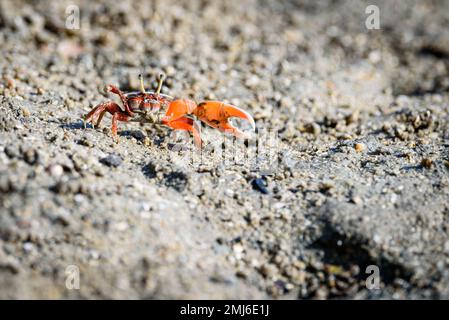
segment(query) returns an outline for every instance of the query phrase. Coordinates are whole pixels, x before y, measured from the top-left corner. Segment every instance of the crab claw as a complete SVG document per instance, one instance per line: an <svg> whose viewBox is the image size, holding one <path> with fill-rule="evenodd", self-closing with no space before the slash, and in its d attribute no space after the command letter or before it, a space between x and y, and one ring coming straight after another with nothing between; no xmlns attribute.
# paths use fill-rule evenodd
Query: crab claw
<svg viewBox="0 0 449 320"><path fill-rule="evenodd" d="M250 124L254 132L255 130L255 124L254 120L251 115L247 112L235 106L218 101L206 101L199 104L197 108L192 113L201 120L210 126L224 132L230 133L238 137L248 137L249 135L234 126L229 122L229 118L234 117L247 120Z"/></svg>
<svg viewBox="0 0 449 320"><path fill-rule="evenodd" d="M197 106L195 102L191 100L185 99L178 99L180 100L175 100L171 102L170 102L164 117L162 118L162 122L165 124L171 121L173 121L184 116L185 115L191 114L195 109Z"/></svg>
<svg viewBox="0 0 449 320"><path fill-rule="evenodd" d="M192 132L194 138L195 146L201 149L202 145L202 142L200 132L200 127L197 122L190 118L184 116L169 122L162 122L166 125L172 128L173 129L184 130Z"/></svg>
<svg viewBox="0 0 449 320"><path fill-rule="evenodd" d="M194 138L195 144L198 148L201 148L202 142L200 132L200 127L197 122L187 116L197 107L195 102L185 99L187 100L177 100L170 102L165 115L162 119L162 123L174 129L182 130L186 130L192 132Z"/></svg>

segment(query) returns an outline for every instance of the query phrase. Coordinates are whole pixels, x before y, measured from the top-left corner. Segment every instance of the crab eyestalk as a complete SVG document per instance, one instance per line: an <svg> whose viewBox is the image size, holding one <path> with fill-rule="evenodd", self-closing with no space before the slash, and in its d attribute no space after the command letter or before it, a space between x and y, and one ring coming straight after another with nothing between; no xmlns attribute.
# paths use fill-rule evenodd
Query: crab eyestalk
<svg viewBox="0 0 449 320"><path fill-rule="evenodd" d="M158 86L156 92L156 94L159 94L162 88L163 83L166 77L164 73L160 73L158 76Z"/></svg>
<svg viewBox="0 0 449 320"><path fill-rule="evenodd" d="M143 94L146 94L145 87L144 88L143 78L142 74L139 74L140 85L140 89Z"/></svg>

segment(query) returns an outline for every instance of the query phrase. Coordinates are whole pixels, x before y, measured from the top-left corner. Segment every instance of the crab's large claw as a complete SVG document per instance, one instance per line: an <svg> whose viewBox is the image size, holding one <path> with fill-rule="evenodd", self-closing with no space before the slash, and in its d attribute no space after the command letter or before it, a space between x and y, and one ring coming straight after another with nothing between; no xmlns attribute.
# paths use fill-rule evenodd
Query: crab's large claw
<svg viewBox="0 0 449 320"><path fill-rule="evenodd" d="M185 99L179 99L170 102L165 115L162 120L163 123L166 124L171 121L173 121L186 115L190 114L195 110L197 106L195 102L191 100Z"/></svg>
<svg viewBox="0 0 449 320"><path fill-rule="evenodd" d="M255 130L255 124L254 120L251 115L247 112L235 106L218 101L206 101L199 104L197 108L192 113L201 120L210 126L224 132L230 133L238 137L247 137L250 135L247 133L242 131L234 126L229 122L229 118L235 117L247 120L250 124L254 132Z"/></svg>

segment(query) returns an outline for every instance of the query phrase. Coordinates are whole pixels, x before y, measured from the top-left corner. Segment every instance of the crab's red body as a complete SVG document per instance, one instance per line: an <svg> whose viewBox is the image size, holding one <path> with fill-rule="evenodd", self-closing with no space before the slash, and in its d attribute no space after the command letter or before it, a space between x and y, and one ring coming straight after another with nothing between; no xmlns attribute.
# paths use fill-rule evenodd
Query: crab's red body
<svg viewBox="0 0 449 320"><path fill-rule="evenodd" d="M163 79L159 82L158 90L155 92L146 92L143 87L143 83L141 78L141 92L135 92L123 93L116 87L112 85L105 86L106 91L118 94L123 105L123 109L116 103L112 101L101 103L93 108L85 117L85 121L91 121L93 125L95 120L98 127L106 111L112 115L112 134L115 138L117 134L117 125L118 121L129 122L129 121L150 122L155 120L150 116L162 108L166 109L165 116L162 117L161 123L173 129L191 131L194 137L195 143L200 148L202 143L199 126L195 119L198 119L206 124L223 132L227 132L239 137L243 136L244 133L230 124L229 118L236 117L248 120L254 131L255 127L254 121L250 114L241 109L234 106L217 101L206 101L197 105L194 101L186 99L175 99L169 96L159 93L161 88Z"/></svg>

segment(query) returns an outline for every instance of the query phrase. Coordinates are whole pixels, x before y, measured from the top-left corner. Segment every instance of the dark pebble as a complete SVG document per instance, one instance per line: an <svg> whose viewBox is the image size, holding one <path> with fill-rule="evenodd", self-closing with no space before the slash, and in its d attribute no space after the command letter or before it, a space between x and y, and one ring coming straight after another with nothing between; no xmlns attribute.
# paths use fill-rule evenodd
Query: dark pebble
<svg viewBox="0 0 449 320"><path fill-rule="evenodd" d="M266 183L264 179L260 178L255 178L257 179L252 180L252 183L253 189L257 190L264 194L269 194L269 192L267 188L266 187Z"/></svg>

